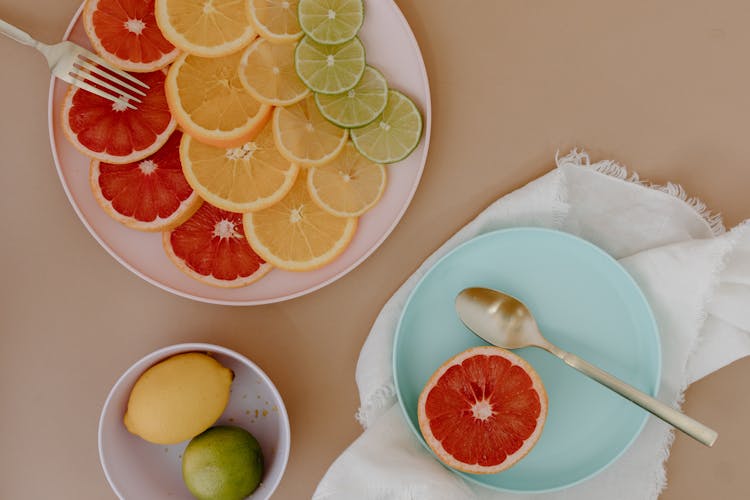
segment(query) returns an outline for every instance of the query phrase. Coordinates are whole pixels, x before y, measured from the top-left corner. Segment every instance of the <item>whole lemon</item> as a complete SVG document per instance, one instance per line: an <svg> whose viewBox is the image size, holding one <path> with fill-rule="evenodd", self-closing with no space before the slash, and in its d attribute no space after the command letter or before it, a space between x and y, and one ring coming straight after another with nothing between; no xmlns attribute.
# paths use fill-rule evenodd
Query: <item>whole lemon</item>
<svg viewBox="0 0 750 500"><path fill-rule="evenodd" d="M245 498L257 488L261 481L263 470L263 458L260 446L254 436L244 429L234 426L216 426L193 438L184 451L182 464L183 480L190 491L198 500L240 500Z"/></svg>
<svg viewBox="0 0 750 500"><path fill-rule="evenodd" d="M221 415L228 404L233 373L213 358L203 353L191 352L172 356L147 369L135 383L130 395L126 412L124 416L124 424L129 431L152 443L163 444L174 444L190 439L204 431L214 424Z"/></svg>

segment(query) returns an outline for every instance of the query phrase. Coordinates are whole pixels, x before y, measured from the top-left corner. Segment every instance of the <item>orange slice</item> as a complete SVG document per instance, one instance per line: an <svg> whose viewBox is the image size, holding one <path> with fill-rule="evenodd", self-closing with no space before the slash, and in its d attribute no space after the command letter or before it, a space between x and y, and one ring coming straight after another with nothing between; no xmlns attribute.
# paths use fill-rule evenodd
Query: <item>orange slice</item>
<svg viewBox="0 0 750 500"><path fill-rule="evenodd" d="M273 127L274 139L279 150L287 159L305 166L319 166L333 160L341 151L346 143L348 131L332 124L321 115L312 95L305 99L288 107L279 107L275 109L273 117Z"/></svg>
<svg viewBox="0 0 750 500"><path fill-rule="evenodd" d="M319 268L331 262L345 250L355 233L358 219L336 217L323 210L314 203L307 190L305 173L301 172L291 191L279 202L269 208L256 212L246 213L243 220L246 235L253 249L265 260L276 267L291 271L306 271Z"/></svg>
<svg viewBox="0 0 750 500"><path fill-rule="evenodd" d="M262 38L258 38L243 52L239 71L240 79L245 88L259 101L268 104L278 106L287 106L295 103L305 98L311 92L298 76L294 67L294 44L274 44Z"/></svg>
<svg viewBox="0 0 750 500"><path fill-rule="evenodd" d="M203 199L215 206L234 212L244 212L260 210L269 207L283 198L292 187L299 169L297 165L288 161L277 151L269 127L265 127L255 140L235 148L221 148L201 143L185 134L180 147L180 155L183 171L188 182Z"/></svg>
<svg viewBox="0 0 750 500"><path fill-rule="evenodd" d="M219 147L237 147L253 139L260 131L271 117L272 107L259 102L248 93L240 82L238 70L241 52L218 58L207 58L185 54L179 57L170 68L165 82L166 94L169 107L177 122L188 134L199 141Z"/></svg>
<svg viewBox="0 0 750 500"><path fill-rule="evenodd" d="M274 43L292 42L302 37L302 31L298 19L298 0L248 0L249 15L260 36Z"/></svg>
<svg viewBox="0 0 750 500"><path fill-rule="evenodd" d="M166 39L185 52L205 57L220 57L237 51L249 43L257 35L250 20L244 0L155 0L155 14L158 25Z"/></svg>
<svg viewBox="0 0 750 500"><path fill-rule="evenodd" d="M313 200L322 208L333 215L341 217L355 217L363 214L378 202L385 190L386 184L386 172L383 165L373 163L362 156L349 140L341 153L331 162L321 167L310 168L307 179L309 192Z"/></svg>

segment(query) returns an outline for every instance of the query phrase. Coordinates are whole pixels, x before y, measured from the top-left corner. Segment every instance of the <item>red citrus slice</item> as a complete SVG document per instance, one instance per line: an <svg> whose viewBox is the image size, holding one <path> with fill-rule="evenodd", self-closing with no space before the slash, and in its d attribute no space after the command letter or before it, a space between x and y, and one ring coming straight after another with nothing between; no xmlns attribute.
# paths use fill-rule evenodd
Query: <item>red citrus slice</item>
<svg viewBox="0 0 750 500"><path fill-rule="evenodd" d="M526 361L509 351L492 346L470 348L446 362L434 373L421 393L418 404L419 425L426 442L442 462L457 470L477 474L497 473L514 465L528 453L540 437L547 416L547 396L540 377Z"/></svg>
<svg viewBox="0 0 750 500"><path fill-rule="evenodd" d="M127 108L121 103L115 103L89 92L71 86L63 103L62 118L62 125L67 137L78 150L91 158L110 163L123 164L139 161L154 153L162 147L176 127L176 122L169 111L164 90L165 74L161 71L137 75L139 79L149 85L149 89L135 110Z"/></svg>
<svg viewBox="0 0 750 500"><path fill-rule="evenodd" d="M248 285L258 280L273 268L254 252L245 238L242 220L242 214L226 211L204 203L193 216L181 225L170 231L163 233L163 242L166 253L179 269L194 278L211 285L230 288Z"/></svg>
<svg viewBox="0 0 750 500"><path fill-rule="evenodd" d="M155 0L87 0L83 14L83 23L88 36L95 50L105 59L114 65L127 71L140 72L149 72L165 67L177 57L180 51L164 38L157 24L155 16Z"/></svg>
<svg viewBox="0 0 750 500"><path fill-rule="evenodd" d="M182 133L177 130L159 151L141 161L122 165L113 164L92 160L90 171L90 181L93 193L98 202L111 217L132 228L145 231L160 231L172 228L187 220L201 205L202 200L192 189L183 175L179 154L179 149Z"/></svg>

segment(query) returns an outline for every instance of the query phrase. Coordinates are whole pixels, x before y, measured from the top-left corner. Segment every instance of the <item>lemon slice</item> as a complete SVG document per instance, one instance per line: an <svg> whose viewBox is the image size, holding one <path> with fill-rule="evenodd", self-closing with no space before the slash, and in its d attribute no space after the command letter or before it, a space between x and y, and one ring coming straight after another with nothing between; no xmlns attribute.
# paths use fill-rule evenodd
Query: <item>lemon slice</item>
<svg viewBox="0 0 750 500"><path fill-rule="evenodd" d="M273 44L262 38L257 38L243 53L240 64L239 72L240 80L246 89L259 101L266 104L277 106L286 106L294 103L306 97L310 91L300 79L294 68L294 44Z"/></svg>
<svg viewBox="0 0 750 500"><path fill-rule="evenodd" d="M337 94L348 91L356 85L362 76L365 68L365 50L360 40L356 37L348 42L338 45L322 45L306 37L298 43L295 54L295 68L302 81L313 91L324 94Z"/></svg>
<svg viewBox="0 0 750 500"><path fill-rule="evenodd" d="M321 209L311 198L307 188L306 174L303 170L298 177L292 189L280 202L264 210L246 213L243 218L245 234L252 247L261 257L272 265L290 271L306 271L316 269L329 263L342 253L350 242L356 231L357 219L336 217Z"/></svg>
<svg viewBox="0 0 750 500"><path fill-rule="evenodd" d="M375 205L381 197L386 187L386 172L383 166L369 161L358 152L351 142L347 142L342 152L337 158L327 165L310 169L307 178L308 189L312 198L321 208L335 216L344 217L353 217L360 216Z"/></svg>
<svg viewBox="0 0 750 500"><path fill-rule="evenodd" d="M231 212L245 212L259 210L270 206L282 199L290 191L300 168L279 154L274 144L269 125L254 140L236 148L219 148L194 140L188 135L183 135L180 147L180 158L184 175L191 187L206 201L215 206Z"/></svg>
<svg viewBox="0 0 750 500"><path fill-rule="evenodd" d="M256 34L244 1L240 0L155 0L155 14L157 23L164 37L174 45L185 52L205 57L218 57L238 51L252 40Z"/></svg>
<svg viewBox="0 0 750 500"><path fill-rule="evenodd" d="M320 166L332 160L340 153L346 142L348 134L347 129L342 129L328 122L320 113L311 95L307 98L288 107L275 107L272 120L274 139L279 152L290 161L306 166Z"/></svg>
<svg viewBox="0 0 750 500"><path fill-rule="evenodd" d="M384 110L388 100L388 88L386 80L380 72L370 66L366 66L364 74L355 87L341 94L333 95L315 94L316 103L322 115L337 126L344 128L357 128L368 124L375 120Z"/></svg>
<svg viewBox="0 0 750 500"><path fill-rule="evenodd" d="M170 68L165 83L166 95L170 110L178 123L187 133L202 142L220 147L231 147L240 146L257 135L270 118L273 108L269 105L260 103L244 88L240 80L238 70L241 52L218 58L206 58L185 54L181 55Z"/></svg>
<svg viewBox="0 0 750 500"><path fill-rule="evenodd" d="M421 115L413 101L398 91L388 90L388 103L382 114L371 123L361 128L351 130L352 141L361 154L373 162L385 164L397 162L407 157L418 146L421 136L423 124Z"/></svg>
<svg viewBox="0 0 750 500"><path fill-rule="evenodd" d="M352 39L357 33L361 27L364 19L364 10L362 0L299 0L299 22L302 29L309 37L321 44L339 44Z"/></svg>
<svg viewBox="0 0 750 500"><path fill-rule="evenodd" d="M303 35L298 20L298 0L248 0L248 12L253 23L260 36L274 43L294 42Z"/></svg>

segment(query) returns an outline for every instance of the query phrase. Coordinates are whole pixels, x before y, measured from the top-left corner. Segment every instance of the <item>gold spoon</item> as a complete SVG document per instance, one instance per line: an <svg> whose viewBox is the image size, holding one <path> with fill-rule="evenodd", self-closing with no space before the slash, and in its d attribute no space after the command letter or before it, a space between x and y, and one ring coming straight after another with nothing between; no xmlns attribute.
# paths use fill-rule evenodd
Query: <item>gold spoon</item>
<svg viewBox="0 0 750 500"><path fill-rule="evenodd" d="M486 288L467 288L460 292L456 298L455 304L460 319L472 332L491 344L508 349L516 349L524 347L539 347L557 356L567 364L612 390L707 446L712 446L718 437L718 433L699 422L578 357L559 348L543 337L530 311L522 302L511 296L498 291Z"/></svg>

